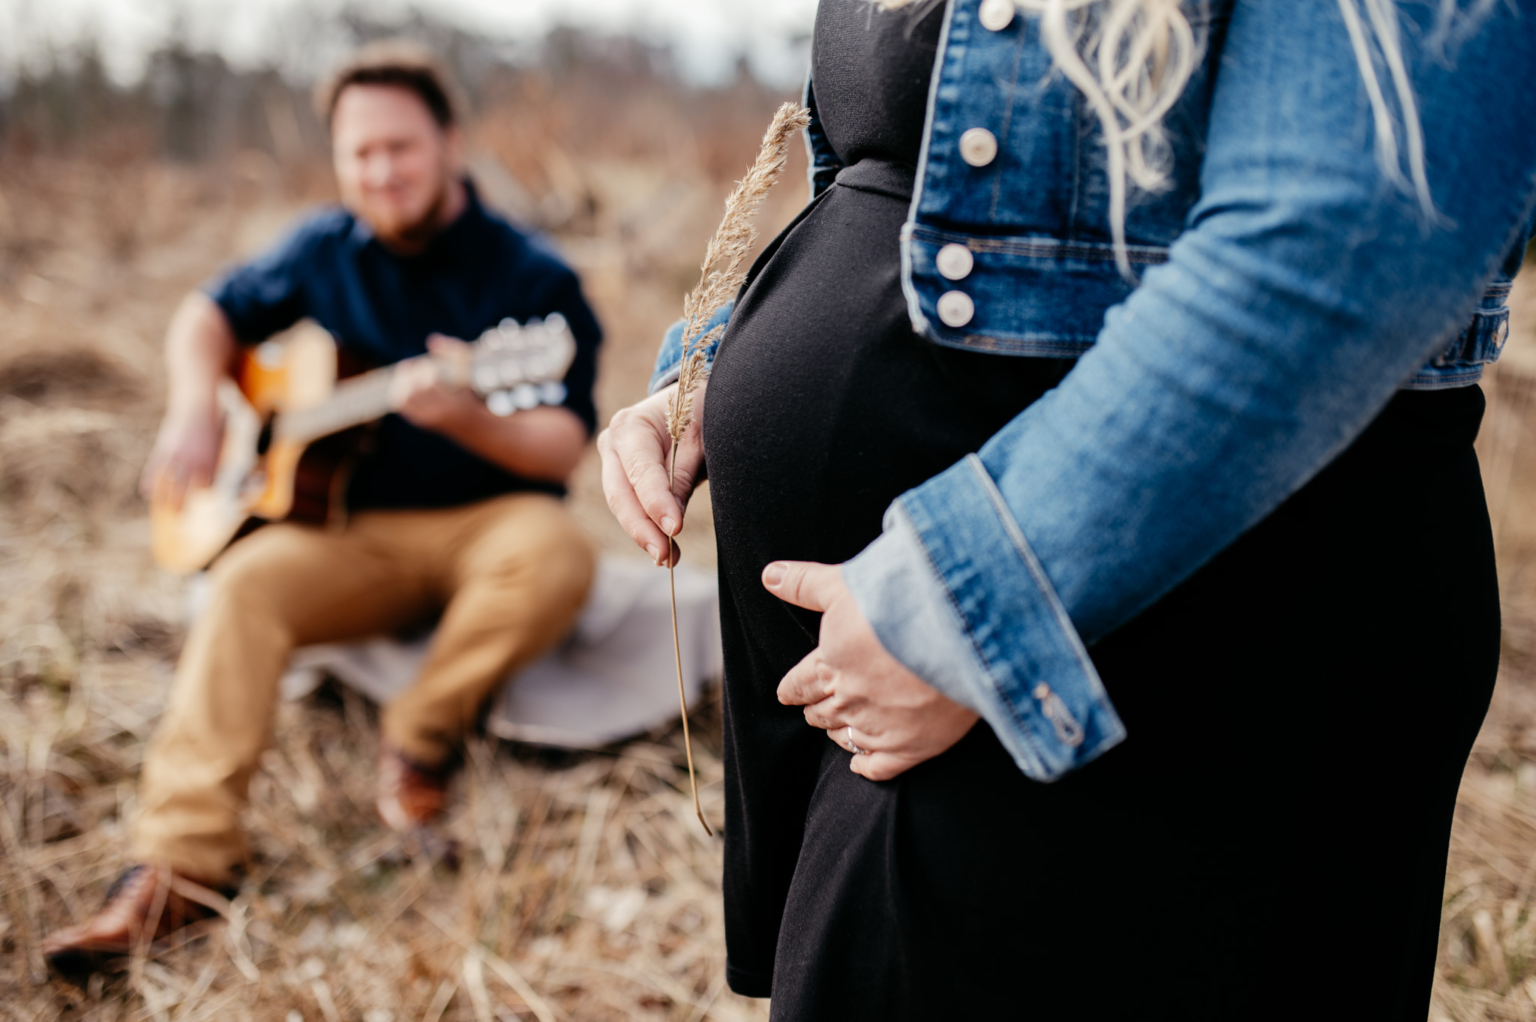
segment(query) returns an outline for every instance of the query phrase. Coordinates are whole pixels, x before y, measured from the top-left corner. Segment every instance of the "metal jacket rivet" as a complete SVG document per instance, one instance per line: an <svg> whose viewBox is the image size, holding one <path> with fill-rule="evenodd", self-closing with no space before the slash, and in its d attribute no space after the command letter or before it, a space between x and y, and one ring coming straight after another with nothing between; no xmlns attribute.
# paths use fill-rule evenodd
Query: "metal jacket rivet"
<svg viewBox="0 0 1536 1022"><path fill-rule="evenodd" d="M964 244L952 243L942 247L935 258L936 266L940 274L950 280L962 280L970 274L974 266L974 258L970 250Z"/></svg>
<svg viewBox="0 0 1536 1022"><path fill-rule="evenodd" d="M1015 6L1013 0L983 0L978 13L979 20L986 29L995 32L1003 31L1011 24L1015 15Z"/></svg>
<svg viewBox="0 0 1536 1022"><path fill-rule="evenodd" d="M969 323L974 316L975 308L970 296L960 291L949 291L942 295L937 301L937 312L940 319L946 326L959 329Z"/></svg>
<svg viewBox="0 0 1536 1022"><path fill-rule="evenodd" d="M983 167L991 163L996 157L998 150L998 144L995 134L984 128L976 127L967 130L961 135L959 145L962 158L966 163L974 167Z"/></svg>

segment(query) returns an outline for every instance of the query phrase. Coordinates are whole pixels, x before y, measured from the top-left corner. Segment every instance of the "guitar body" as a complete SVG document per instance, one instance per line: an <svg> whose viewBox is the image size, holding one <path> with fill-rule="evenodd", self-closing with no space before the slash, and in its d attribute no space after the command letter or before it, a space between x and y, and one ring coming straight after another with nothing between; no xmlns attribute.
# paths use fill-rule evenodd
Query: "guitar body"
<svg viewBox="0 0 1536 1022"><path fill-rule="evenodd" d="M344 496L351 468L372 424L390 410L390 388L395 366L366 370L339 350L329 334L314 324L304 324L243 354L234 379L223 382L217 394L225 426L221 451L212 484L190 489L178 506L156 493L150 508L152 551L161 568L184 575L207 567L231 542L267 521L290 520L313 524L337 524L345 520ZM575 357L576 343L563 317L553 314L521 325L509 319L489 329L458 358L428 356L440 381L472 390L498 416L564 400L563 378Z"/></svg>
<svg viewBox="0 0 1536 1022"><path fill-rule="evenodd" d="M274 437L270 427L276 415L318 406L329 398L342 374L337 365L344 362L325 331L299 329L284 341L271 341L241 355L236 377L222 386L219 397L224 419L224 437L215 478L210 486L189 489L180 508L158 498L151 502L152 551L160 566L177 573L190 573L207 567L231 542L267 521L291 520L320 525L345 519L343 497L349 469L365 431L357 427L307 443Z"/></svg>

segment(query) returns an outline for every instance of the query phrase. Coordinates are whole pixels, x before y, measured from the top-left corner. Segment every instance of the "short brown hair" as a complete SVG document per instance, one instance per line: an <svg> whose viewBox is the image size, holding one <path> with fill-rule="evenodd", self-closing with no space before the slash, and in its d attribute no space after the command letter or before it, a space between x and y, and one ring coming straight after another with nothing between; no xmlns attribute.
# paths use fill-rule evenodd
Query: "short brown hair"
<svg viewBox="0 0 1536 1022"><path fill-rule="evenodd" d="M392 39L375 42L362 47L319 83L315 92L315 110L328 129L332 126L335 109L343 90L354 85L384 85L405 88L419 97L441 128L449 128L462 120L463 103L459 88L451 74L432 51L407 40Z"/></svg>

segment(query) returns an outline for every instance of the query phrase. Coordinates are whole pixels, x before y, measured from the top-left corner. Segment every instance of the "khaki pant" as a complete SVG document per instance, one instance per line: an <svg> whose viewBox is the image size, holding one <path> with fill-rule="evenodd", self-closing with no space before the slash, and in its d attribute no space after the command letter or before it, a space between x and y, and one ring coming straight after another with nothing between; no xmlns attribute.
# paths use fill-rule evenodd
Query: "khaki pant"
<svg viewBox="0 0 1536 1022"><path fill-rule="evenodd" d="M361 512L340 531L285 523L266 526L232 546L212 567L212 599L189 633L167 709L146 754L132 854L141 861L160 863L205 881L224 882L248 852L238 821L259 756L270 743L280 681L292 650L297 646L353 639L401 628L441 609L442 617L416 684L383 709L382 735L411 758L431 766L449 758L506 672L535 660L567 633L584 600L594 571L594 554L582 530L557 499L541 494L517 494L446 510Z"/></svg>

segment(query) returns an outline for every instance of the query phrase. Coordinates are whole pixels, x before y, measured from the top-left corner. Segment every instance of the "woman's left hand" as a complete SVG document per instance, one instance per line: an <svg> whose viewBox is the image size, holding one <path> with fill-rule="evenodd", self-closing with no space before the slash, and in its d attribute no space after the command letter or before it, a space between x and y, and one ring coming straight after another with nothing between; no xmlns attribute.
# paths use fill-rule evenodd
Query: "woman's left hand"
<svg viewBox="0 0 1536 1022"><path fill-rule="evenodd" d="M793 605L823 613L818 646L787 674L777 689L782 704L804 706L805 720L854 754L850 769L873 781L886 781L943 752L960 740L976 722L979 715L938 692L886 652L843 580L839 566L807 562L774 561L764 569L762 582L771 593Z"/></svg>

